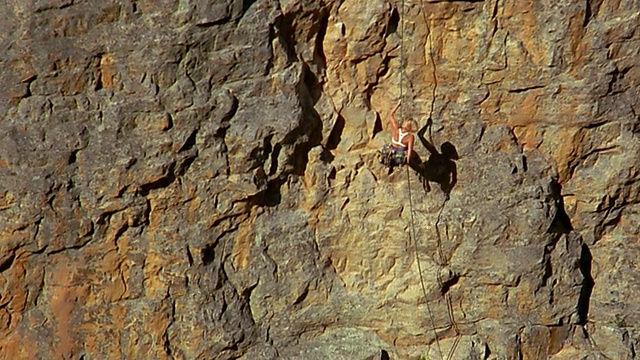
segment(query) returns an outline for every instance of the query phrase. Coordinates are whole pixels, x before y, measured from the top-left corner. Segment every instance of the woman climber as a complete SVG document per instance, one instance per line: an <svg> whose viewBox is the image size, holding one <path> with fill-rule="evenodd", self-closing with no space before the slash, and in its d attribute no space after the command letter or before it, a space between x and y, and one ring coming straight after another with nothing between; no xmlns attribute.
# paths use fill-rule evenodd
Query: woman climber
<svg viewBox="0 0 640 360"><path fill-rule="evenodd" d="M402 104L401 99L391 111L389 117L389 121L392 127L391 131L392 135L392 139L391 144L386 144L381 151L381 159L382 163L391 169L395 166L409 164L413 153L414 137L412 133L417 130L417 125L415 121L409 118L402 121L402 125L399 126L394 116L396 112Z"/></svg>

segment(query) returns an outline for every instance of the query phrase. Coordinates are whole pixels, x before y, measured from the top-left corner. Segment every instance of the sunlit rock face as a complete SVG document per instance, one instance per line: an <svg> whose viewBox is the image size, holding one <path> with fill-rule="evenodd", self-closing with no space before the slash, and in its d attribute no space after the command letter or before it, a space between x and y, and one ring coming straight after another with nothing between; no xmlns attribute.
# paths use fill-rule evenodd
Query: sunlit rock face
<svg viewBox="0 0 640 360"><path fill-rule="evenodd" d="M639 235L640 71L640 0L532 1L494 0L479 1L165 0L31 0L0 3L0 117L0 353L2 358L137 359L633 359L639 345ZM403 100L397 119L415 119L422 128L411 167L385 168L376 152L390 140L388 114L398 100Z"/></svg>

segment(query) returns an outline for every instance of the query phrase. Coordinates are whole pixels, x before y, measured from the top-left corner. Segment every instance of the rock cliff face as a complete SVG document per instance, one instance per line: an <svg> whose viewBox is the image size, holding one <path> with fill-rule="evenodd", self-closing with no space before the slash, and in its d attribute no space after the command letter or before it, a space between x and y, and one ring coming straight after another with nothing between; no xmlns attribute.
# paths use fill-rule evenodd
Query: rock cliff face
<svg viewBox="0 0 640 360"><path fill-rule="evenodd" d="M0 353L3 358L132 359L634 359L640 342L639 206L640 100L640 0L527 1L341 0L31 0L0 3L0 102ZM375 152L389 140L387 115L398 99L404 99L398 118L413 118L424 128L414 168L386 169Z"/></svg>

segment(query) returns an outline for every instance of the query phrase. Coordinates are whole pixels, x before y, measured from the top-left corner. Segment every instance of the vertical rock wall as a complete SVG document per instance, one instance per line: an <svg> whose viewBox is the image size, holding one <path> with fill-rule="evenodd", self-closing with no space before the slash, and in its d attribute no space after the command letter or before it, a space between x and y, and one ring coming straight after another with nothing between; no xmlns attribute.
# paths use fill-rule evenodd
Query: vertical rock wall
<svg viewBox="0 0 640 360"><path fill-rule="evenodd" d="M635 358L639 341L638 270L640 113L638 55L640 2L635 0L535 1L491 0L480 1L144 0L31 0L0 3L0 80L0 318L1 358L306 359L522 359ZM375 152L389 140L387 115L400 97L404 102L398 117L416 119L425 132L415 149L423 165L416 170L383 168Z"/></svg>

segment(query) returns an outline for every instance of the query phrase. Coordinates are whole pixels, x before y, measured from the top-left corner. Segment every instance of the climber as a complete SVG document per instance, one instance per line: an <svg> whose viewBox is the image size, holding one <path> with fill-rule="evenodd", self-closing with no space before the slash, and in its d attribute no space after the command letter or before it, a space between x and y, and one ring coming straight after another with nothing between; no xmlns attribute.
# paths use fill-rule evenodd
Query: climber
<svg viewBox="0 0 640 360"><path fill-rule="evenodd" d="M391 170L394 166L400 166L410 163L413 151L414 140L414 136L412 133L417 130L417 123L411 118L402 121L402 126L399 126L394 116L399 107L402 105L401 99L392 110L389 116L389 121L391 125L392 140L390 144L386 144L383 148L380 154L381 162Z"/></svg>

